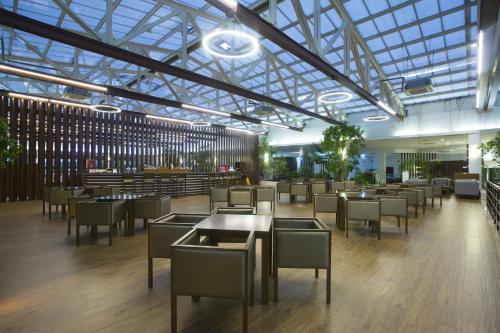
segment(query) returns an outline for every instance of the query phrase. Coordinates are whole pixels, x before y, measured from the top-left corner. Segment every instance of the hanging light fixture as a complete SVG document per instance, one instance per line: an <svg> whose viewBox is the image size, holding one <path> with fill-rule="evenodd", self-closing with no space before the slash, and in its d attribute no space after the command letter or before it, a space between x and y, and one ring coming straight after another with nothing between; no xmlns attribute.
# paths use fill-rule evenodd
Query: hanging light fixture
<svg viewBox="0 0 500 333"><path fill-rule="evenodd" d="M340 91L336 92L330 92L322 93L322 94L318 96L318 101L319 103L328 104L334 104L343 103L348 101L353 98L352 97L352 93L344 91Z"/></svg>
<svg viewBox="0 0 500 333"><path fill-rule="evenodd" d="M370 122L374 122L385 121L389 119L390 118L386 115L371 115L373 116L368 116L362 119L365 121Z"/></svg>
<svg viewBox="0 0 500 333"><path fill-rule="evenodd" d="M95 104L90 107L93 111L103 113L119 113L122 111L119 107L115 106L112 105L111 101L111 97L110 95L106 95L106 102L103 104Z"/></svg>
<svg viewBox="0 0 500 333"><path fill-rule="evenodd" d="M253 56L258 52L260 48L258 39L246 32L237 30L221 30L219 29L205 35L202 40L202 45L206 52L214 56L221 57L221 58L238 59ZM228 52L235 46L222 39L223 36L229 39L237 38L248 43L250 47L246 51L234 53ZM219 51L214 47L215 45L222 51Z"/></svg>

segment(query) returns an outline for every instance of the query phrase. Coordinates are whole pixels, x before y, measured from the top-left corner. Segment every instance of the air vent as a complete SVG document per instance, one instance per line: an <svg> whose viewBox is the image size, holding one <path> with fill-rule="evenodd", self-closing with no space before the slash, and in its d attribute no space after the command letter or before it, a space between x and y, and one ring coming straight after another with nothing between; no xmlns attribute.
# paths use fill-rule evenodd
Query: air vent
<svg viewBox="0 0 500 333"><path fill-rule="evenodd" d="M64 90L63 97L69 99L76 100L80 100L80 101L88 99L91 95L90 91L89 91L85 89L74 87L66 87Z"/></svg>
<svg viewBox="0 0 500 333"><path fill-rule="evenodd" d="M254 113L260 116L268 116L274 114L275 110L275 108L274 107L260 104L255 106Z"/></svg>
<svg viewBox="0 0 500 333"><path fill-rule="evenodd" d="M428 93L433 92L433 88L432 85L431 78L427 77L428 78L421 78L407 81L405 84L404 89L406 95L410 96Z"/></svg>

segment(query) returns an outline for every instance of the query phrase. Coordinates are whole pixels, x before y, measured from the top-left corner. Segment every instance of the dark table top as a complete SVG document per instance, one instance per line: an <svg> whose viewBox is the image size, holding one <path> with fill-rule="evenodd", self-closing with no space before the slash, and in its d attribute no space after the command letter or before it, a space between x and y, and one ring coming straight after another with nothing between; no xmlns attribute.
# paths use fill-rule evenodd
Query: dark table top
<svg viewBox="0 0 500 333"><path fill-rule="evenodd" d="M123 200L132 200L146 196L143 194L128 194L124 193L126 194L118 194L106 196L100 196L96 198L96 201L104 201Z"/></svg>
<svg viewBox="0 0 500 333"><path fill-rule="evenodd" d="M341 192L339 196L345 198L353 200L370 200L376 198L372 195L368 194L365 192L353 193L349 193Z"/></svg>
<svg viewBox="0 0 500 333"><path fill-rule="evenodd" d="M257 233L265 233L270 231L272 220L272 215L250 215L228 214L215 214L208 217L196 225L195 228L203 230L235 231L254 231Z"/></svg>

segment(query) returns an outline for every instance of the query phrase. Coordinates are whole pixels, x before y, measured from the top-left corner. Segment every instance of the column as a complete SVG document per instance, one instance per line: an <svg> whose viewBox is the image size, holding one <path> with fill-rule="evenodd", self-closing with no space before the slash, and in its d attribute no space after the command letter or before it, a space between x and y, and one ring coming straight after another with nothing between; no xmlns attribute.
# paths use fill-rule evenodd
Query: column
<svg viewBox="0 0 500 333"><path fill-rule="evenodd" d="M481 143L480 133L472 133L468 135L468 167L469 173L476 173L481 174L481 151L479 147Z"/></svg>

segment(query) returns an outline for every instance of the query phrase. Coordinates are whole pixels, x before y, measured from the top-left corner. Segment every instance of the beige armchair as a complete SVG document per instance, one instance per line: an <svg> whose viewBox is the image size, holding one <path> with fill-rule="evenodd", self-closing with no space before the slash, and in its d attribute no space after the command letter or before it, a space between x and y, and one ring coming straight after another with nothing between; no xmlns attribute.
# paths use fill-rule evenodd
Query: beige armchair
<svg viewBox="0 0 500 333"><path fill-rule="evenodd" d="M202 240L203 236L198 229L193 229L181 238L171 245L172 256L171 261L171 332L177 332L177 296L191 296L196 300L200 297L211 297L237 299L241 300L243 308L242 324L243 332L248 332L248 305L253 303L254 268L255 246L255 236L253 232L248 232L245 243L237 247L223 248L212 245L208 246L203 244Z"/></svg>
<svg viewBox="0 0 500 333"><path fill-rule="evenodd" d="M171 250L170 245L187 233L197 224L209 216L204 214L182 214L173 213L155 220L149 223L148 232L148 287L153 288L153 258L171 258Z"/></svg>
<svg viewBox="0 0 500 333"><path fill-rule="evenodd" d="M127 204L126 200L103 200L93 199L95 200L84 201L76 203L76 245L78 246L80 242L80 225L86 225L95 228L99 226L108 226L109 230L108 234L109 240L109 245L112 245L112 231L116 224L126 219Z"/></svg>
<svg viewBox="0 0 500 333"><path fill-rule="evenodd" d="M259 201L260 202L270 202L271 204L271 209L273 212L275 211L276 201L275 189L272 187L257 187L256 190L256 197L255 206L257 211Z"/></svg>
<svg viewBox="0 0 500 333"><path fill-rule="evenodd" d="M398 192L398 196L402 197L407 198L407 205L410 206L414 207L415 211L415 218L418 217L418 194L416 191L410 190L406 190L404 191L400 191Z"/></svg>
<svg viewBox="0 0 500 333"><path fill-rule="evenodd" d="M71 227L72 219L77 217L76 216L76 203L80 202L85 201L91 200L91 197L88 195L84 195L80 196L70 197L68 199L68 203L67 224L67 234L71 236Z"/></svg>
<svg viewBox="0 0 500 333"><path fill-rule="evenodd" d="M345 188L345 183L343 182L337 182L331 181L330 184L330 191L333 193L338 193L343 191L347 188Z"/></svg>
<svg viewBox="0 0 500 333"><path fill-rule="evenodd" d="M346 181L344 182L345 190L350 190L355 188L356 186L355 181Z"/></svg>
<svg viewBox="0 0 500 333"><path fill-rule="evenodd" d="M412 190L416 192L417 192L417 206L422 206L422 211L424 215L426 210L425 199L425 192L423 189L417 188L413 188Z"/></svg>
<svg viewBox="0 0 500 333"><path fill-rule="evenodd" d="M281 193L290 194L290 183L281 182L276 184L277 188L278 200L280 200Z"/></svg>
<svg viewBox="0 0 500 333"><path fill-rule="evenodd" d="M209 209L211 212L214 208L216 203L220 203L222 202L226 204L227 206L228 202L228 188L217 188L211 187L209 193Z"/></svg>
<svg viewBox="0 0 500 333"><path fill-rule="evenodd" d="M62 213L64 214L68 203L68 199L71 195L71 191L65 190L61 188L52 188L51 190L50 188L49 203L49 218L52 217L52 205L56 205L56 210L60 204L62 207Z"/></svg>
<svg viewBox="0 0 500 333"><path fill-rule="evenodd" d="M274 298L274 302L278 301L278 268L311 268L315 269L315 277L318 278L318 269L326 269L327 273L326 285L326 303L330 304L331 284L331 232L329 228L316 219L286 218L275 218L273 221L273 256Z"/></svg>
<svg viewBox="0 0 500 333"><path fill-rule="evenodd" d="M345 235L348 239L349 229L349 220L365 221L369 221L371 223L375 223L377 229L378 235L378 239L381 240L381 217L380 219L381 211L381 205L379 200L351 200L347 199L347 208L345 224Z"/></svg>
<svg viewBox="0 0 500 333"><path fill-rule="evenodd" d="M316 182L311 184L311 191L313 195L316 194L320 194L327 193L327 189L326 182Z"/></svg>
<svg viewBox="0 0 500 333"><path fill-rule="evenodd" d="M295 200L297 196L304 196L306 201L309 201L309 193L308 184L291 184L290 189L290 201Z"/></svg>
<svg viewBox="0 0 500 333"><path fill-rule="evenodd" d="M405 233L408 234L408 211L407 198L399 197L386 197L383 196L379 197L381 208L381 216L393 216L397 217L398 228L400 225L400 218L403 217L405 218Z"/></svg>
<svg viewBox="0 0 500 333"><path fill-rule="evenodd" d="M416 187L415 189L420 189L424 191L424 211L427 204L427 199L431 199L432 200L434 195L433 194L433 188L430 186L424 186L420 187Z"/></svg>
<svg viewBox="0 0 500 333"><path fill-rule="evenodd" d="M132 204L133 204L134 219L137 218L142 218L145 230L147 227L148 219L156 219L161 217L170 213L171 205L171 201L170 196L154 195L150 195L135 199Z"/></svg>
<svg viewBox="0 0 500 333"><path fill-rule="evenodd" d="M252 188L249 186L231 186L229 189L229 206L240 205L244 205L253 206L253 195Z"/></svg>
<svg viewBox="0 0 500 333"><path fill-rule="evenodd" d="M439 197L440 199L440 208L442 205L443 191L443 187L438 185L435 185L433 186L432 187L433 194L432 199L432 206L434 209L434 199L435 197Z"/></svg>
<svg viewBox="0 0 500 333"><path fill-rule="evenodd" d="M313 212L315 219L317 213L337 213L338 203L338 195L331 193L325 193L321 194L315 194L313 200Z"/></svg>

